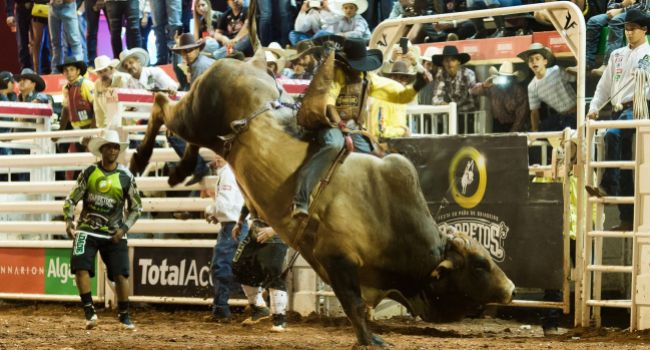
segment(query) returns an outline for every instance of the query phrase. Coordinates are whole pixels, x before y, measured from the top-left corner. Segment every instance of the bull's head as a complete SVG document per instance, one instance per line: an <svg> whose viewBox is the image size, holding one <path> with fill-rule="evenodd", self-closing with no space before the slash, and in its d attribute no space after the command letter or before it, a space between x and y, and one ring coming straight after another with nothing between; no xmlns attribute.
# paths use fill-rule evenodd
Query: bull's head
<svg viewBox="0 0 650 350"><path fill-rule="evenodd" d="M445 251L445 259L431 272L430 281L416 295L406 298L412 312L426 321L434 322L459 320L464 316L481 306L490 303L508 303L512 301L514 290L514 284L492 260L488 252L476 241L464 233L456 233L448 235Z"/></svg>

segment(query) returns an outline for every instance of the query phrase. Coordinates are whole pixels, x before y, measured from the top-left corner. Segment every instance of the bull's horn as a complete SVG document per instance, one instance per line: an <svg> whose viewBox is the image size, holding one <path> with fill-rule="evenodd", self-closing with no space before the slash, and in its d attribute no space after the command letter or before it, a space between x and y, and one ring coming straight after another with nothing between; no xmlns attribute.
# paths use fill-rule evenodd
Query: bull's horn
<svg viewBox="0 0 650 350"><path fill-rule="evenodd" d="M450 260L446 259L441 262L431 274L432 279L433 278L438 279L441 277L440 273L443 269L448 270L454 269L453 268L453 262Z"/></svg>

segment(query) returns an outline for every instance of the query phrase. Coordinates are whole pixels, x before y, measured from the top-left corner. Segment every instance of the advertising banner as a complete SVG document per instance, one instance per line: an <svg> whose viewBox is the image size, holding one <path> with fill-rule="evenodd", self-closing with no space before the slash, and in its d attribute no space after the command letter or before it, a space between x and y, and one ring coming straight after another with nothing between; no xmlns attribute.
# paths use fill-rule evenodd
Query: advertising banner
<svg viewBox="0 0 650 350"><path fill-rule="evenodd" d="M562 185L558 183L532 183L528 173L528 160L527 137L518 135L474 135L421 138L395 139L388 142L392 151L403 154L413 162L419 174L422 189L432 215L441 227L450 226L467 233L483 245L499 265L518 287L560 289L562 284L562 248L563 208Z"/></svg>
<svg viewBox="0 0 650 350"><path fill-rule="evenodd" d="M75 279L70 269L70 248L0 248L0 293L46 294L51 295L78 295ZM91 291L93 295L97 295L97 276L91 280Z"/></svg>
<svg viewBox="0 0 650 350"><path fill-rule="evenodd" d="M171 296L205 298L213 298L213 284L210 266L213 252L213 248L153 247L135 247L133 262L133 285L134 295L141 296Z"/></svg>

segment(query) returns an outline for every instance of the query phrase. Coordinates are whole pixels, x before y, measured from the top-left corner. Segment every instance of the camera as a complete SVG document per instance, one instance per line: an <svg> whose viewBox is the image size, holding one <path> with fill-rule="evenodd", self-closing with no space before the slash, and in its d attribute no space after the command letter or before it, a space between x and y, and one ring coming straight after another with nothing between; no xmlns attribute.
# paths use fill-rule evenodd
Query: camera
<svg viewBox="0 0 650 350"><path fill-rule="evenodd" d="M311 8L320 8L321 6L321 1L319 0L309 0L308 3L308 7Z"/></svg>

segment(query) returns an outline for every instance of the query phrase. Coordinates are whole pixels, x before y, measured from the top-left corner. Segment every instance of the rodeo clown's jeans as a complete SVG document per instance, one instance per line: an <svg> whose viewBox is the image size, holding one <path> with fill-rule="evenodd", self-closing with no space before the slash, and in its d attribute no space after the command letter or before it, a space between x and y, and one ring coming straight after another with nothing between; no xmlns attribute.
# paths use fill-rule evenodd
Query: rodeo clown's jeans
<svg viewBox="0 0 650 350"><path fill-rule="evenodd" d="M344 146L344 138L343 134L339 128L325 128L318 131L316 137L316 141L320 148L303 166L300 170L299 175L294 203L298 207L308 211L309 203L309 197L312 192L320 180L326 176L330 167L336 159L339 152ZM352 134L352 139L356 152L367 153L372 153L372 147L368 141L360 134Z"/></svg>
<svg viewBox="0 0 650 350"><path fill-rule="evenodd" d="M232 262L239 243L247 236L249 228L246 222L242 225L240 234L237 240L233 240L231 234L236 222L221 222L222 227L218 234L217 242L214 248L211 267L214 287L213 314L217 317L226 317L230 316L230 312L228 304L231 286L234 282L234 277L232 269Z"/></svg>

